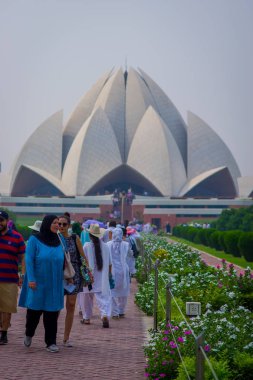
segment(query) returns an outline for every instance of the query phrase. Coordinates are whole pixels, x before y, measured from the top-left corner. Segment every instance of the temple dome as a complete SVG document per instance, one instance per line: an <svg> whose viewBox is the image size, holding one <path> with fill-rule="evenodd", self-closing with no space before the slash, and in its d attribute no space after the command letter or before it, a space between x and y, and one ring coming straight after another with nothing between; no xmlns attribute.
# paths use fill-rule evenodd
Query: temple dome
<svg viewBox="0 0 253 380"><path fill-rule="evenodd" d="M175 197L194 196L238 196L237 178L242 176L233 156L224 142L205 122L193 113L189 113L187 125L173 103L159 86L141 69L136 70L131 68L125 72L120 68L106 72L80 100L64 125L62 118L62 111L57 112L40 125L27 141L18 156L9 175L4 177L5 190L11 195L25 196L30 195L61 195L70 196L93 195L125 186L131 187L137 193L147 192L151 195Z"/></svg>

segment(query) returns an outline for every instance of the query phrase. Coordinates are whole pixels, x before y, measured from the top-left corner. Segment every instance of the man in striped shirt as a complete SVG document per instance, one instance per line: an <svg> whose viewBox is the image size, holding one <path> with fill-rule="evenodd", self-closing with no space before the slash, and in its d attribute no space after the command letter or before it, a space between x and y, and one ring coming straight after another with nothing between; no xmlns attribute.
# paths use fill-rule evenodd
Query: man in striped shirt
<svg viewBox="0 0 253 380"><path fill-rule="evenodd" d="M20 233L10 229L7 227L9 217L6 211L0 209L0 304L1 328L0 345L4 345L8 343L7 332L11 318L11 313L17 312L18 285L21 285L21 279L19 279L18 270L18 265L20 261L22 265L22 273L24 274L25 269L24 262L25 244L23 238Z"/></svg>

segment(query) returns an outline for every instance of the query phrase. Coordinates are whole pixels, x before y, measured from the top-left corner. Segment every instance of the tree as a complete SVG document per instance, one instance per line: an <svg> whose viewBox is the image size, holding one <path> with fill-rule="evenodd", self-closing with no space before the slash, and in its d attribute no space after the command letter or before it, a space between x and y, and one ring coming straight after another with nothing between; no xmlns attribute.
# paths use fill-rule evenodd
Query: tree
<svg viewBox="0 0 253 380"><path fill-rule="evenodd" d="M233 230L252 231L253 231L253 206L249 206L251 207L236 209L229 209L223 210L221 214L216 223L216 228L221 231Z"/></svg>

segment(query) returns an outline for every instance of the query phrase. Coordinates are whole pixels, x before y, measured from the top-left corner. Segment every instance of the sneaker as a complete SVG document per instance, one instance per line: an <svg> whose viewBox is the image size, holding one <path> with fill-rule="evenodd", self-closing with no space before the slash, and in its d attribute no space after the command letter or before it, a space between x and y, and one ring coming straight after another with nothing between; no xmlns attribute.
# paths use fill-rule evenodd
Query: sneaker
<svg viewBox="0 0 253 380"><path fill-rule="evenodd" d="M8 331L2 331L0 339L0 345L6 345L8 343L7 332Z"/></svg>
<svg viewBox="0 0 253 380"><path fill-rule="evenodd" d="M57 345L53 344L47 347L47 351L50 352L54 353L59 352L59 349Z"/></svg>
<svg viewBox="0 0 253 380"><path fill-rule="evenodd" d="M102 319L102 326L105 328L109 328L109 321L107 317L105 315Z"/></svg>
<svg viewBox="0 0 253 380"><path fill-rule="evenodd" d="M124 318L125 316L125 314L119 314L119 318Z"/></svg>
<svg viewBox="0 0 253 380"><path fill-rule="evenodd" d="M64 341L63 340L63 345L66 347L73 347L73 344L68 340Z"/></svg>
<svg viewBox="0 0 253 380"><path fill-rule="evenodd" d="M26 347L30 347L32 342L32 337L26 336L24 338L24 344Z"/></svg>

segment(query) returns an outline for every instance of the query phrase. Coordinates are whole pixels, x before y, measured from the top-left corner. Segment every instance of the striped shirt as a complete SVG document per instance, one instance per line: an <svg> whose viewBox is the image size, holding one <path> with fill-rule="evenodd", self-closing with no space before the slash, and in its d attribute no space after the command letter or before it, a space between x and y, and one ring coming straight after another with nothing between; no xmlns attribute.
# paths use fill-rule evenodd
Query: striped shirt
<svg viewBox="0 0 253 380"><path fill-rule="evenodd" d="M25 244L23 238L20 233L9 229L4 236L0 234L0 282L17 283L19 278L18 275L18 271L19 255L23 255L25 252Z"/></svg>

